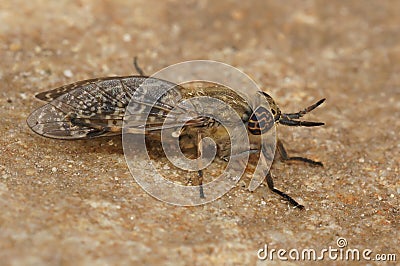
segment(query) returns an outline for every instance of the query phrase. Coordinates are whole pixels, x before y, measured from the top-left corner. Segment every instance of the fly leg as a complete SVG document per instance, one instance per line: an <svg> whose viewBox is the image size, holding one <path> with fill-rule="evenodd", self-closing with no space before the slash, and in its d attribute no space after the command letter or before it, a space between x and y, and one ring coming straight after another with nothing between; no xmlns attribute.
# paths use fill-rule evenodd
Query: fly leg
<svg viewBox="0 0 400 266"><path fill-rule="evenodd" d="M226 156L222 156L221 159L226 162L229 162L230 159L233 158L242 156L246 154L247 152L250 156L250 154L258 153L259 151L259 149L251 149L249 150L248 150L241 152L237 154Z"/></svg>
<svg viewBox="0 0 400 266"><path fill-rule="evenodd" d="M299 161L303 162L316 166L323 166L322 162L312 160L307 158L294 156L294 157L289 156L284 147L283 143L278 138L277 143L277 147L279 153L280 153L282 161Z"/></svg>
<svg viewBox="0 0 400 266"><path fill-rule="evenodd" d="M202 184L203 182L203 177L202 154L202 144L201 137L201 133L199 130L197 137L197 146L198 164L198 176L199 188L200 198L205 198Z"/></svg>
<svg viewBox="0 0 400 266"><path fill-rule="evenodd" d="M300 204L291 197L285 193L275 188L274 185L271 173L268 171L266 178L267 184L270 190L275 193L279 195L289 202L292 205L296 208L303 209L304 209L304 206Z"/></svg>
<svg viewBox="0 0 400 266"><path fill-rule="evenodd" d="M69 122L69 127L75 126L91 128L90 129L86 135L87 138L92 138L96 137L101 136L113 130L111 127L104 126L102 125L98 125L91 123L85 119L75 118L78 116L75 114L68 114L65 118L70 121ZM68 130L67 128L66 131Z"/></svg>
<svg viewBox="0 0 400 266"><path fill-rule="evenodd" d="M138 59L137 56L135 56L133 61L133 65L134 65L136 71L137 71L140 76L147 76L144 73L144 72L141 67L140 67L138 63Z"/></svg>
<svg viewBox="0 0 400 266"><path fill-rule="evenodd" d="M274 184L271 173L270 174L269 170L266 176L266 179L268 187L271 191L277 194L282 197L286 200L292 205L296 208L302 209L305 207L304 206L300 204L295 200L291 197L285 193L274 187ZM240 153L236 155L226 156L221 158L225 161L229 161L229 159L233 157L242 155L246 153L252 154L250 153L256 153L260 151L257 149L250 149L250 150ZM260 156L264 156L266 155L263 151L263 154ZM270 158L271 161L274 158Z"/></svg>

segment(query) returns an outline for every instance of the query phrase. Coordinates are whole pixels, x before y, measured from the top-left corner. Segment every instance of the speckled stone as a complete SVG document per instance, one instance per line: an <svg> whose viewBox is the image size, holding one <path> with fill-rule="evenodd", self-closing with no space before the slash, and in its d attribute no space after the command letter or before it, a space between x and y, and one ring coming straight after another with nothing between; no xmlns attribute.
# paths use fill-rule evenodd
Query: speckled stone
<svg viewBox="0 0 400 266"><path fill-rule="evenodd" d="M400 73L400 2L396 1L184 1L46 1L17 1L0 1L0 114L2 127L0 131L0 260L2 265L248 265L267 263L257 260L257 251L266 245L273 249L313 248L317 250L337 246L336 240L340 237L347 239L347 248L371 249L374 253L396 253L399 261L399 235ZM324 169L296 163L288 164L277 161L272 168L276 186L306 206L304 211L293 209L263 185L251 194L243 185L249 182L248 175L230 192L216 201L200 207L175 207L156 200L141 189L131 176L125 162L120 138L72 142L44 139L30 131L25 121L30 112L42 104L33 97L36 93L79 80L103 76L136 74L131 60L137 55L144 72L149 74L171 64L192 59L209 59L225 62L243 70L272 95L282 109L289 112L297 111L321 98L327 98L326 103L308 116L309 120L326 122L326 126L319 128L279 128L279 134L291 154L304 156L324 162ZM342 263L325 260L331 264Z"/></svg>

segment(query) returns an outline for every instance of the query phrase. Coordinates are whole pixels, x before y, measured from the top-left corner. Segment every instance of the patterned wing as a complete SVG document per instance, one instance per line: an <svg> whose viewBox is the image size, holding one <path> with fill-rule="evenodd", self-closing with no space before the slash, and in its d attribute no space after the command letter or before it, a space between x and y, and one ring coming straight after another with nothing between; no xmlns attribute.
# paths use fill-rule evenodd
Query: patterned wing
<svg viewBox="0 0 400 266"><path fill-rule="evenodd" d="M33 131L42 136L59 139L85 139L102 136L108 136L121 134L123 119L129 103L132 98L128 116L130 128L144 129L148 132L160 130L162 126L173 127L180 122L163 125L165 118L181 98L178 87L173 83L163 80L141 76L130 76L126 77L115 77L86 80L71 84L49 91L38 94L36 98L50 102L35 111L27 118L27 124ZM184 116L188 111L181 109L174 109L178 118ZM145 82L146 86L140 86ZM150 114L147 118L146 112Z"/></svg>
<svg viewBox="0 0 400 266"><path fill-rule="evenodd" d="M64 85L60 87L50 90L36 94L35 97L43 101L50 102L54 100L64 94L72 91L78 88L83 87L88 84L93 83L99 82L103 80L107 80L119 78L117 77L106 77L104 78L99 78L91 79L80 81L70 84Z"/></svg>

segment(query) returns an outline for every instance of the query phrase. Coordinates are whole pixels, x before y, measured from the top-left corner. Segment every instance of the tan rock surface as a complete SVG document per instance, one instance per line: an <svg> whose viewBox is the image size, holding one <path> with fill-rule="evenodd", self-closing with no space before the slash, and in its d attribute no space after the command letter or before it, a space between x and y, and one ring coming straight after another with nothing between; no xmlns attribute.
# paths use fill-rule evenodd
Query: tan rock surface
<svg viewBox="0 0 400 266"><path fill-rule="evenodd" d="M2 126L0 132L0 260L2 265L183 265L237 265L265 263L257 260L257 251L266 244L275 249L336 248L337 237L347 238L348 248L371 249L374 253L396 253L399 261L400 121L400 1L88 1L4 1L0 2L0 117ZM323 161L325 165L323 169L300 164L285 164L278 161L273 167L276 185L307 206L305 211L294 210L264 186L251 193L240 185L216 202L198 207L175 207L156 200L143 191L130 175L123 156L120 138L70 142L42 138L30 131L25 122L30 112L42 104L33 98L36 93L78 80L102 76L135 74L131 61L137 55L146 73L151 73L171 64L192 59L208 59L221 61L242 69L274 97L282 109L291 112L324 97L328 98L323 106L308 116L312 119L326 122L326 126L316 129L280 127L279 132L291 153ZM341 264L325 259L326 264Z"/></svg>

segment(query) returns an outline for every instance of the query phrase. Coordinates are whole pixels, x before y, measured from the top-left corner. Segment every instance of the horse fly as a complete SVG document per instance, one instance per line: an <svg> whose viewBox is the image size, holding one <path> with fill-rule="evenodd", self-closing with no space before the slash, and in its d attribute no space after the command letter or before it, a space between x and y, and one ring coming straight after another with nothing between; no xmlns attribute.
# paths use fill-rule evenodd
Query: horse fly
<svg viewBox="0 0 400 266"><path fill-rule="evenodd" d="M122 133L123 118L128 105L132 100L139 111L135 118L137 127L143 130L147 136L159 135L165 118L172 109L178 95L184 99L197 96L208 96L216 98L231 105L238 113L247 129L249 137L259 136L269 131L274 125L299 126L308 127L321 126L325 123L298 120L303 116L323 103L326 99L322 99L301 111L294 113L282 113L271 96L264 92L260 91L259 96L269 104L270 111L263 107L259 107L252 110L248 102L239 95L231 90L220 85L190 86L180 86L167 81L142 75L137 76L111 77L92 79L77 82L37 94L35 97L48 103L33 111L27 119L28 126L36 133L45 137L69 140L88 139L106 136L118 135ZM189 142L199 150L199 143L193 143L202 137L211 136L216 141L218 156L224 159L229 158L230 146L229 137L221 125L214 120L204 116L200 116L186 123L180 131L179 140L183 147ZM159 98L147 118L140 116L140 109L146 108L146 100L144 95L136 91L144 81L154 90L162 89L167 92ZM281 142L278 138L276 148L282 160L287 161L300 161L317 166L322 166L321 162L301 157L290 157ZM265 174L269 189L282 197L295 207L302 209L303 207L287 194L275 188L270 171ZM200 197L205 197L201 188L203 175L201 169L198 173L200 189ZM181 122L177 117L176 124L181 126ZM164 90L171 87L174 89Z"/></svg>

